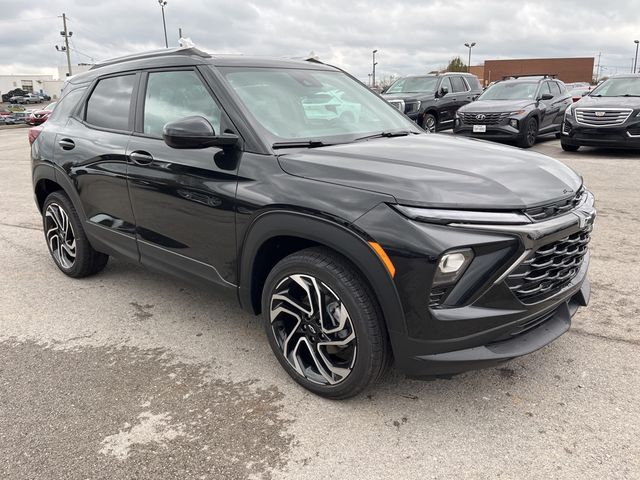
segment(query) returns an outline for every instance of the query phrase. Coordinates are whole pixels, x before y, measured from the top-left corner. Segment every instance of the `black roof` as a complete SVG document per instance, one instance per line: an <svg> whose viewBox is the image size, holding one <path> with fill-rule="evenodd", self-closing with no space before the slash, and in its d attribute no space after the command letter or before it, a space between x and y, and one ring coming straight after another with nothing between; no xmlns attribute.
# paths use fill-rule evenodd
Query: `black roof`
<svg viewBox="0 0 640 480"><path fill-rule="evenodd" d="M89 71L71 77L68 81L72 84L86 83L101 75L122 72L144 68L197 65L206 64L222 67L230 67L289 68L336 71L336 68L322 63L299 60L247 56L241 55L212 55L193 47L177 48L148 51L111 59L96 63Z"/></svg>

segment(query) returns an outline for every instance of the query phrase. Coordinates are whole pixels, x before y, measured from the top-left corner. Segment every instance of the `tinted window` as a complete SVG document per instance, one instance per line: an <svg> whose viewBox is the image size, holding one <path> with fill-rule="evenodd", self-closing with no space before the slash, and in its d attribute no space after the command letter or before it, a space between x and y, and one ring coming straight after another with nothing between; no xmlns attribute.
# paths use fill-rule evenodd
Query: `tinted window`
<svg viewBox="0 0 640 480"><path fill-rule="evenodd" d="M540 93L541 95L546 94L553 94L550 88L550 82L544 82L541 86Z"/></svg>
<svg viewBox="0 0 640 480"><path fill-rule="evenodd" d="M54 109L48 120L50 122L66 121L66 120L77 105L86 89L84 88L81 88L68 92L59 102L50 104L46 109Z"/></svg>
<svg viewBox="0 0 640 480"><path fill-rule="evenodd" d="M128 130L129 120L129 112L135 79L135 75L127 75L125 76L111 77L99 81L92 93L87 103L86 112L86 121L91 124L100 127L119 130Z"/></svg>
<svg viewBox="0 0 640 480"><path fill-rule="evenodd" d="M386 93L409 93L434 92L438 81L438 77L431 76L429 77L408 77L400 79L390 86Z"/></svg>
<svg viewBox="0 0 640 480"><path fill-rule="evenodd" d="M197 75L194 71L152 72L148 77L144 108L144 133L161 139L164 125L169 122L177 120L185 117L197 115L205 117L212 125L216 133L220 133L221 111Z"/></svg>
<svg viewBox="0 0 640 480"><path fill-rule="evenodd" d="M451 82L453 87L453 91L456 92L463 92L467 91L467 89L466 85L463 80L462 77L457 76L453 76L452 78L451 76Z"/></svg>
<svg viewBox="0 0 640 480"><path fill-rule="evenodd" d="M453 92L453 90L449 77L444 77L441 83L440 88L440 89L445 88L447 89L449 93Z"/></svg>

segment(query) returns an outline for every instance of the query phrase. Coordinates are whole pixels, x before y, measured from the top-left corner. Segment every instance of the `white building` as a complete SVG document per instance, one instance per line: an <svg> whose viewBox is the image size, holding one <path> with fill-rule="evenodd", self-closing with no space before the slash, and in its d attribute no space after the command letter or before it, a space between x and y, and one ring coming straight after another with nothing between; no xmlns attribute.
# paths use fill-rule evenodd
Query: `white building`
<svg viewBox="0 0 640 480"><path fill-rule="evenodd" d="M33 93L45 93L51 96L54 100L58 98L67 76L67 65L57 67L58 77L56 80L53 75L43 74L17 74L6 75L0 74L0 94L4 94L12 90L19 88L25 91ZM73 75L84 72L90 69L92 65L82 63L77 65L72 65L72 71Z"/></svg>

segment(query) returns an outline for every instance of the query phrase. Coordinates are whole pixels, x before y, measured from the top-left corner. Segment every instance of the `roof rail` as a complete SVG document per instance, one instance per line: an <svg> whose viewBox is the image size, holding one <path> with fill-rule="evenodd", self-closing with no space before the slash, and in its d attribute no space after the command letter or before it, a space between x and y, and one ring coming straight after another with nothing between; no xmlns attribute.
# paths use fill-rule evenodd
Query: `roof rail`
<svg viewBox="0 0 640 480"><path fill-rule="evenodd" d="M536 77L551 78L555 79L557 76L557 74L541 73L533 73L531 74L524 74L510 75L506 75L502 77L503 80L512 79L516 79L524 77Z"/></svg>
<svg viewBox="0 0 640 480"><path fill-rule="evenodd" d="M117 64L129 61L136 60L174 55L195 56L203 58L210 58L209 54L194 47L176 47L178 48L164 49L160 49L123 56L98 62L92 66L90 70L98 68Z"/></svg>

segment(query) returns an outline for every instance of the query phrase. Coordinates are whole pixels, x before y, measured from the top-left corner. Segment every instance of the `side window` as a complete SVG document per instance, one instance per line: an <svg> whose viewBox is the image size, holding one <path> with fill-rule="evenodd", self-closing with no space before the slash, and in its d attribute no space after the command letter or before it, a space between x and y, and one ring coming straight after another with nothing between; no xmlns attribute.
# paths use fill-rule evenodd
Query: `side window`
<svg viewBox="0 0 640 480"><path fill-rule="evenodd" d="M453 93L453 89L449 77L444 77L441 82L440 87L440 89L445 88L446 88L449 93Z"/></svg>
<svg viewBox="0 0 640 480"><path fill-rule="evenodd" d="M190 116L197 115L205 117L212 125L216 134L220 134L221 116L221 111L207 90L198 76L194 71L172 71L168 72L149 72L145 97L143 130L145 134L161 139L164 125L169 122Z"/></svg>
<svg viewBox="0 0 640 480"><path fill-rule="evenodd" d="M540 91L540 95L547 94L553 94L550 89L550 82L544 82L541 84Z"/></svg>
<svg viewBox="0 0 640 480"><path fill-rule="evenodd" d="M48 120L49 123L53 123L66 122L66 121L78 103L86 89L87 88L78 88L78 89L68 92L61 100L57 102Z"/></svg>
<svg viewBox="0 0 640 480"><path fill-rule="evenodd" d="M454 76L452 77L451 78L451 82L453 87L453 91L456 92L466 92L467 88L465 83L462 77L458 76Z"/></svg>
<svg viewBox="0 0 640 480"><path fill-rule="evenodd" d="M557 82L553 82L554 84L555 89L557 89L557 94L562 94L566 92L566 90L563 83Z"/></svg>
<svg viewBox="0 0 640 480"><path fill-rule="evenodd" d="M119 130L129 130L129 118L131 99L136 77L135 75L126 75L124 76L111 77L100 80L93 91L87 103L85 119L87 123L98 127Z"/></svg>

